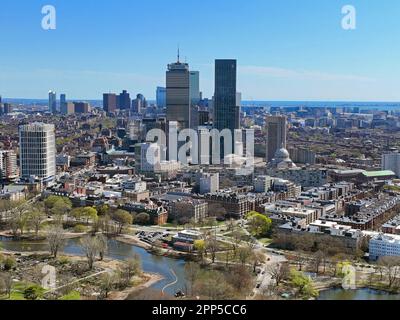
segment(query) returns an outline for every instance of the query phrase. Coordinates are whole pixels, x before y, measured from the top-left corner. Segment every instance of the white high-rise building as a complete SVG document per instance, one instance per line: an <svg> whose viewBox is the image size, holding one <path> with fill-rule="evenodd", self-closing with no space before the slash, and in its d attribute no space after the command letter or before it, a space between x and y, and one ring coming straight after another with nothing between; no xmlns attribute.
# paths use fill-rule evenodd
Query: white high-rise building
<svg viewBox="0 0 400 320"><path fill-rule="evenodd" d="M388 154L384 154L382 157L382 169L385 170L389 170L394 172L397 176L398 177L400 177L400 153L390 153Z"/></svg>
<svg viewBox="0 0 400 320"><path fill-rule="evenodd" d="M44 183L50 183L55 179L56 171L56 151L55 130L55 126L52 124L36 123L21 125L19 128L20 162L21 170L21 177L27 179L33 177L37 177Z"/></svg>

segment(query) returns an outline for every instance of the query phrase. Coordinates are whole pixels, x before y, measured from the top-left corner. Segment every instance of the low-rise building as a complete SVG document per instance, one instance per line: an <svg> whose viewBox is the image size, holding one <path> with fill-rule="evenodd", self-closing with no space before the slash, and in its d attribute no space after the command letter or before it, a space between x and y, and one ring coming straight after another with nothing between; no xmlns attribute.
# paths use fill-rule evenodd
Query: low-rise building
<svg viewBox="0 0 400 320"><path fill-rule="evenodd" d="M208 214L208 203L203 200L194 199L190 198L183 198L173 202L169 204L169 218L177 221L180 223L188 222L193 219L196 223L205 219Z"/></svg>
<svg viewBox="0 0 400 320"><path fill-rule="evenodd" d="M380 234L371 239L369 243L369 255L371 260L377 260L382 257L400 257L400 236L396 235Z"/></svg>

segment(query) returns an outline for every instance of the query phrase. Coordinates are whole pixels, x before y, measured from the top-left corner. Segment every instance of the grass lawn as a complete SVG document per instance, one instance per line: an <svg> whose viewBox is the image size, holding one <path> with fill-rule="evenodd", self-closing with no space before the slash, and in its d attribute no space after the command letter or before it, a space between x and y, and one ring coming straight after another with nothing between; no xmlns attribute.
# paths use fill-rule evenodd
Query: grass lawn
<svg viewBox="0 0 400 320"><path fill-rule="evenodd" d="M273 240L269 238L259 238L261 239L257 239L264 245L268 245L271 244Z"/></svg>
<svg viewBox="0 0 400 320"><path fill-rule="evenodd" d="M0 300L21 300L26 300L23 293L26 288L32 285L32 284L24 282L18 282L14 284L12 288L11 295L10 299L9 299L5 296L6 295L0 296Z"/></svg>

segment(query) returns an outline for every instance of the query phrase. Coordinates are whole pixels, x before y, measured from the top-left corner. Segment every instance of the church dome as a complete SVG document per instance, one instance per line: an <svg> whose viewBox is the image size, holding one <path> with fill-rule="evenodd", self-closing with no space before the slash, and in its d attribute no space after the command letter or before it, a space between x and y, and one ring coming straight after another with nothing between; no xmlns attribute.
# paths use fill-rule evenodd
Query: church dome
<svg viewBox="0 0 400 320"><path fill-rule="evenodd" d="M284 148L282 148L278 150L277 151L275 154L275 159L279 159L284 160L290 159L290 155L288 151Z"/></svg>

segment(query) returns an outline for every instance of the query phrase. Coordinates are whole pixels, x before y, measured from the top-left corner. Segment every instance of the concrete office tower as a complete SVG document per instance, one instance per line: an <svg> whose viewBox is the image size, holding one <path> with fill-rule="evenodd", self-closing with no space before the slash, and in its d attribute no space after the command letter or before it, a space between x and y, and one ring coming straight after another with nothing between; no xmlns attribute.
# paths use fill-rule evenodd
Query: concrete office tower
<svg viewBox="0 0 400 320"><path fill-rule="evenodd" d="M191 105L194 106L198 105L201 99L200 86L199 71L190 71L190 97Z"/></svg>
<svg viewBox="0 0 400 320"><path fill-rule="evenodd" d="M74 114L75 112L75 104L71 102L65 102L65 103L61 105L61 109L60 110L61 114L66 115Z"/></svg>
<svg viewBox="0 0 400 320"><path fill-rule="evenodd" d="M199 173L198 179L199 181L199 193L202 194L214 193L219 191L219 173Z"/></svg>
<svg viewBox="0 0 400 320"><path fill-rule="evenodd" d="M130 95L126 90L122 90L124 91L119 95L118 100L118 109L123 110L130 110L131 106L131 100Z"/></svg>
<svg viewBox="0 0 400 320"><path fill-rule="evenodd" d="M55 127L53 124L35 123L22 125L19 128L20 163L21 169L21 177L27 179L34 177L40 178L42 182L46 184L51 182L55 179L56 171L56 154L55 131Z"/></svg>
<svg viewBox="0 0 400 320"><path fill-rule="evenodd" d="M91 112L91 108L89 103L85 102L74 102L74 109L75 113L86 114Z"/></svg>
<svg viewBox="0 0 400 320"><path fill-rule="evenodd" d="M114 113L117 109L117 95L113 93L107 93L103 94L103 110L109 113Z"/></svg>
<svg viewBox="0 0 400 320"><path fill-rule="evenodd" d="M17 158L16 153L12 150L0 150L0 180L13 180L19 177L19 173L17 165Z"/></svg>
<svg viewBox="0 0 400 320"><path fill-rule="evenodd" d="M254 180L254 191L257 193L266 193L270 191L271 189L274 178L267 176L257 176Z"/></svg>
<svg viewBox="0 0 400 320"><path fill-rule="evenodd" d="M57 113L57 97L56 92L50 91L49 92L49 106L49 111L53 113L53 114Z"/></svg>
<svg viewBox="0 0 400 320"><path fill-rule="evenodd" d="M397 175L395 176L400 177L400 153L398 153L394 152L396 153L392 153L384 154L382 157L382 170L388 170L392 171Z"/></svg>
<svg viewBox="0 0 400 320"><path fill-rule="evenodd" d="M160 146L156 143L140 143L135 145L135 169L136 173L154 172L156 167L160 165L161 159L161 151Z"/></svg>
<svg viewBox="0 0 400 320"><path fill-rule="evenodd" d="M230 129L232 132L236 129L240 129L240 108L237 104L237 93L236 89L237 77L237 60L215 60L215 83L214 108L214 128L215 128L221 131L225 129Z"/></svg>
<svg viewBox="0 0 400 320"><path fill-rule="evenodd" d="M156 94L156 102L157 106L159 109L166 108L166 88L164 87L157 87Z"/></svg>
<svg viewBox="0 0 400 320"><path fill-rule="evenodd" d="M268 164L274 158L276 151L282 148L286 149L287 145L287 120L286 116L267 116L266 120L267 138L267 143L266 160Z"/></svg>
<svg viewBox="0 0 400 320"><path fill-rule="evenodd" d="M190 80L189 65L186 63L181 63L179 60L179 53L178 56L178 61L168 65L168 70L166 73L166 93L167 115L167 123L175 121L178 122L178 129L181 130L190 128L190 90Z"/></svg>
<svg viewBox="0 0 400 320"><path fill-rule="evenodd" d="M141 94L136 95L136 99L132 100L132 112L139 114L143 114L146 113L147 105L147 101L145 97Z"/></svg>

